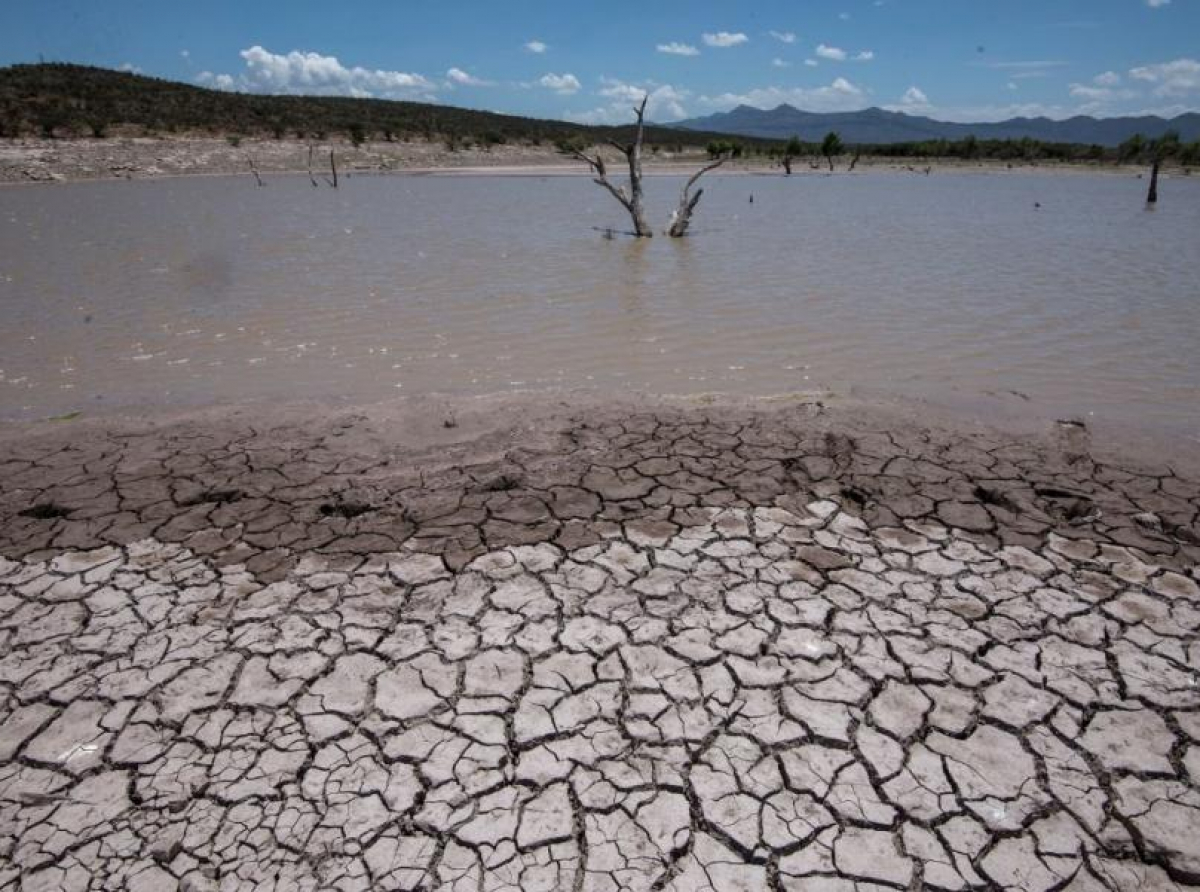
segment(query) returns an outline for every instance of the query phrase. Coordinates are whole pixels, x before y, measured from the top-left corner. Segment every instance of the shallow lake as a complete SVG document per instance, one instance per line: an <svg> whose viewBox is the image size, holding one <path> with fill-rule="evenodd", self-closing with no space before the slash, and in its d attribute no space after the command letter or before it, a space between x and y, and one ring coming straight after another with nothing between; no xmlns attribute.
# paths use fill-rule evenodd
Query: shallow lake
<svg viewBox="0 0 1200 892"><path fill-rule="evenodd" d="M692 236L684 240L605 238L602 228L627 225L613 199L582 176L354 176L337 189L311 187L306 177L276 177L259 189L248 176L0 188L0 416L8 418L263 399L340 398L360 402L402 394L460 394L561 387L623 392L770 394L860 388L912 396L1026 403L1040 412L1132 422L1194 437L1200 432L1200 177L1166 180L1157 210L1143 206L1145 181L1119 175L869 173L831 176L708 176ZM673 206L681 178L649 177L650 218L661 227Z"/></svg>

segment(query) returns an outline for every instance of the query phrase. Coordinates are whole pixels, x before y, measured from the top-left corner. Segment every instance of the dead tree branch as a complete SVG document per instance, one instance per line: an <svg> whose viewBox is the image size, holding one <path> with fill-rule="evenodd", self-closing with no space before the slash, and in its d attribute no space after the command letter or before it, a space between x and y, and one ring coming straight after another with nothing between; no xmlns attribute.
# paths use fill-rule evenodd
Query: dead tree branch
<svg viewBox="0 0 1200 892"><path fill-rule="evenodd" d="M248 152L247 154L247 159L250 169L256 180L258 187L264 187L265 183L260 175L253 158Z"/></svg>
<svg viewBox="0 0 1200 892"><path fill-rule="evenodd" d="M625 145L609 139L607 143L620 151L627 158L630 180L628 193L624 187L615 185L608 179L606 166L598 150L593 157L579 150L572 150L572 156L587 163L595 175L592 181L608 190L629 213L633 224L634 234L638 237L652 237L653 233L645 218L643 200L641 155L644 135L644 116L648 95L634 110L637 117L637 125L633 143Z"/></svg>
<svg viewBox="0 0 1200 892"><path fill-rule="evenodd" d="M698 189L694 195L690 195L691 188L704 174L722 165L726 159L722 158L703 167L688 179L682 190L678 208L673 213L665 233L671 237L676 238L684 236L690 224L691 217L703 193L703 189Z"/></svg>
<svg viewBox="0 0 1200 892"><path fill-rule="evenodd" d="M311 143L308 147L308 174L310 178L311 185L315 188L319 188L319 184L316 179L313 170L313 157L315 148Z"/></svg>

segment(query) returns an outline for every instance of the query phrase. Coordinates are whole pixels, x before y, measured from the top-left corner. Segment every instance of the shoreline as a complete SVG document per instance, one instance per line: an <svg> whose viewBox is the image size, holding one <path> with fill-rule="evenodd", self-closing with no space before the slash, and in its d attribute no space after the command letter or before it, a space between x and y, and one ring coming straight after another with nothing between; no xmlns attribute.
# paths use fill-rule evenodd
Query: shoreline
<svg viewBox="0 0 1200 892"><path fill-rule="evenodd" d="M265 177L282 174L308 175L308 144L287 140L246 139L231 143L227 138L148 138L117 137L105 139L0 139L0 184L109 181L155 179L182 176L252 176L249 158ZM322 178L330 149L337 151L340 175L393 174L426 175L591 176L584 164L570 161L550 146L497 145L485 151L476 147L451 151L439 142L413 141L409 142L367 142L360 147L326 143L319 146L314 174ZM966 161L959 159L894 159L864 155L853 173L883 172L924 174L926 167L934 172L1081 174L1136 176L1146 173L1143 166L1046 162ZM688 173L708 158L701 152L675 157L666 154L646 158L646 176ZM764 159L729 161L719 174L783 176L779 165ZM823 161L801 158L794 165L794 176L831 175ZM846 175L849 158L842 158L834 175ZM1163 176L1189 175L1185 171L1169 170Z"/></svg>
<svg viewBox="0 0 1200 892"><path fill-rule="evenodd" d="M1069 435L1083 439L1090 453L1116 464L1168 466L1200 479L1200 437L1177 430L1059 412L1004 392L957 397L950 394L916 396L853 386L850 390L817 389L754 395L729 392L666 393L642 391L613 392L582 388L556 388L496 391L489 393L418 393L375 399L312 397L279 400L271 398L207 402L179 405L107 405L40 417L0 417L0 444L72 430L104 433L131 428L157 430L188 424L225 426L251 416L286 422L299 415L325 420L350 414L383 421L436 414L465 414L499 418L512 414L555 418L569 408L616 412L733 410L767 414L791 408L816 407L837 417L862 419L881 426L894 425L901 428L927 427L947 433L1046 445Z"/></svg>

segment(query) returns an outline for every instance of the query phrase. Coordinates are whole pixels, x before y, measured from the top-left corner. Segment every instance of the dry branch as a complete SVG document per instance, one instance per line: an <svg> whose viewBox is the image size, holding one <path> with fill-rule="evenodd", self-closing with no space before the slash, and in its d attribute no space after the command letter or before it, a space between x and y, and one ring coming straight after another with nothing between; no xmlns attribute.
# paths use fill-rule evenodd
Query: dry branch
<svg viewBox="0 0 1200 892"><path fill-rule="evenodd" d="M624 187L614 185L607 177L607 170L602 156L598 151L592 156L578 150L572 151L572 155L588 164L595 174L593 181L606 189L617 199L630 215L633 225L634 235L640 237L650 237L654 234L645 219L643 202L641 154L644 135L644 116L648 95L634 110L637 117L637 125L634 142L627 146L609 139L609 144L624 154L628 162L630 182L628 193Z"/></svg>
<svg viewBox="0 0 1200 892"><path fill-rule="evenodd" d="M682 190L678 208L673 213L665 233L671 237L676 238L684 236L690 224L691 217L703 193L703 189L698 189L694 195L690 195L691 188L700 178L705 173L721 166L727 160L722 158L703 167L688 179Z"/></svg>
<svg viewBox="0 0 1200 892"><path fill-rule="evenodd" d="M266 186L258 171L253 158L248 152L247 154L247 159L250 169L256 180L258 186L261 187Z"/></svg>
<svg viewBox="0 0 1200 892"><path fill-rule="evenodd" d="M308 148L308 174L310 178L311 185L315 188L319 188L319 184L317 181L313 172L313 164L314 146L310 144Z"/></svg>

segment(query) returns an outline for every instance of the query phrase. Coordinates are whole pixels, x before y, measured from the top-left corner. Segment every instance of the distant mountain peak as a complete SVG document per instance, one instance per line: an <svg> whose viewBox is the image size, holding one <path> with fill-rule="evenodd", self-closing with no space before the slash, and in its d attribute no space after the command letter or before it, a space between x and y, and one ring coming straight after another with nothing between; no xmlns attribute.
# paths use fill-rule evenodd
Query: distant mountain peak
<svg viewBox="0 0 1200 892"><path fill-rule="evenodd" d="M1188 113L1169 120L1153 116L1098 118L1080 115L1063 120L1055 120L1045 117L1017 117L1003 121L971 123L948 122L873 106L858 111L825 113L804 111L785 102L769 110L742 104L729 111L678 122L672 126L687 129L717 131L749 137L786 139L794 135L813 142L831 130L837 132L845 142L852 144L874 144L924 141L941 139L956 140L972 135L982 139L1014 139L1029 138L1050 142L1115 146L1137 133L1150 138L1158 137L1169 130L1177 130L1184 141L1200 140L1200 114Z"/></svg>

